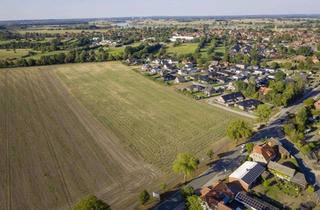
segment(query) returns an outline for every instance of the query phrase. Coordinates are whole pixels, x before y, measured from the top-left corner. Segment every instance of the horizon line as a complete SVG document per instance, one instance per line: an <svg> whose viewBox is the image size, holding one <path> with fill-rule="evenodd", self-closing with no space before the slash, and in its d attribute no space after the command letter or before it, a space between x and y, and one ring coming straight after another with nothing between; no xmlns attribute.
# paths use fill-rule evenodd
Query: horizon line
<svg viewBox="0 0 320 210"><path fill-rule="evenodd" d="M254 14L232 15L162 15L140 16L135 16L137 15L129 16L123 16L101 17L85 17L63 18L46 18L24 19L0 19L0 22L6 22L27 21L39 21L60 20L96 20L111 19L115 19L119 18L119 19L140 18L189 18L218 18L222 18L253 17L270 17L285 16L289 17L293 16L302 17L308 17L319 16L320 18L320 13L313 13L309 14L305 13L294 13L282 14L278 13L280 14Z"/></svg>

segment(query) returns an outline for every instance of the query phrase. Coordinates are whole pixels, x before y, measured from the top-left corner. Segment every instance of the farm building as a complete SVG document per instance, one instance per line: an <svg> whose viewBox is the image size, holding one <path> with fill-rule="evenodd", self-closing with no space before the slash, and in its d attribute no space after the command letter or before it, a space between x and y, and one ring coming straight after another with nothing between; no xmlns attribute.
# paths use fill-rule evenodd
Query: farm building
<svg viewBox="0 0 320 210"><path fill-rule="evenodd" d="M246 161L229 176L229 182L231 182L235 181L239 182L242 187L247 191L249 190L256 181L261 174L265 171L265 167L258 163L251 161Z"/></svg>
<svg viewBox="0 0 320 210"><path fill-rule="evenodd" d="M296 171L296 170L281 164L271 161L268 164L268 170L275 175L280 178L286 180L295 184L299 186L303 189L305 189L307 185L307 182L305 178L304 174L301 173Z"/></svg>

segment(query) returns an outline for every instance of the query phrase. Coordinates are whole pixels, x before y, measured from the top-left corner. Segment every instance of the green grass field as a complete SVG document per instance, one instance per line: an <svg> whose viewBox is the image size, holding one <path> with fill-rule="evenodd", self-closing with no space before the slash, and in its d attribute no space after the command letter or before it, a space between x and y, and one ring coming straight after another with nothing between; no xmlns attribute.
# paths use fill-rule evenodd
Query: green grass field
<svg viewBox="0 0 320 210"><path fill-rule="evenodd" d="M21 58L22 57L28 55L28 52L31 50L29 49L16 49L16 51L12 50L0 49L0 60L11 59Z"/></svg>
<svg viewBox="0 0 320 210"><path fill-rule="evenodd" d="M116 62L103 63L72 65L65 65L57 66L56 73L66 85L72 94L106 127L115 133L123 145L134 154L142 157L145 161L154 165L166 171L171 170L171 164L177 153L188 151L198 155L202 155L208 150L208 146L212 145L225 136L225 129L228 123L232 120L238 119L239 116L220 110L205 104L196 102L168 87L156 83L144 77L139 73L132 71L132 67L128 67Z"/></svg>
<svg viewBox="0 0 320 210"><path fill-rule="evenodd" d="M186 55L184 54L194 53L198 45L198 43L184 43L180 45L175 47L171 44L172 45L168 45L167 51L169 54Z"/></svg>

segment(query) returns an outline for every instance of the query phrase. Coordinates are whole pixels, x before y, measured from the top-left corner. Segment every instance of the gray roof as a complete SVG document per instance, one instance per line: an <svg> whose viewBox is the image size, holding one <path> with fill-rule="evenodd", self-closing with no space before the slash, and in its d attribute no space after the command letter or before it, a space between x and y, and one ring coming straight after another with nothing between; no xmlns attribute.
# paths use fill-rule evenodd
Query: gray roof
<svg viewBox="0 0 320 210"><path fill-rule="evenodd" d="M241 92L234 92L232 93L227 94L220 96L222 97L224 101L228 101L233 100L240 98L244 98L244 97Z"/></svg>
<svg viewBox="0 0 320 210"><path fill-rule="evenodd" d="M299 172L298 172L293 176L295 177L292 177L290 181L294 183L299 185L300 186L304 188L306 188L307 184L307 182L305 178L304 174L303 174Z"/></svg>
<svg viewBox="0 0 320 210"><path fill-rule="evenodd" d="M282 174L292 178L294 176L295 172L295 170L293 169L278 163L271 161L268 164L268 169L270 169L278 172Z"/></svg>

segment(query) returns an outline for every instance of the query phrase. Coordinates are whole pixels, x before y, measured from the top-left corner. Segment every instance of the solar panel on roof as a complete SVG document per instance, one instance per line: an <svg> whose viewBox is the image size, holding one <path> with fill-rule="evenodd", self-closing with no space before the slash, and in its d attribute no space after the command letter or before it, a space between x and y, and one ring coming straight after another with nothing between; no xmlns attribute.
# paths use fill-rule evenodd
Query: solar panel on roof
<svg viewBox="0 0 320 210"><path fill-rule="evenodd" d="M254 167L243 176L242 179L244 181L250 185L251 184L263 173L264 169L265 168L259 165L257 165Z"/></svg>
<svg viewBox="0 0 320 210"><path fill-rule="evenodd" d="M269 210L273 209L268 206L260 201L253 198L249 196L242 192L240 192L236 195L235 199L239 202L245 205L253 208L259 210Z"/></svg>

